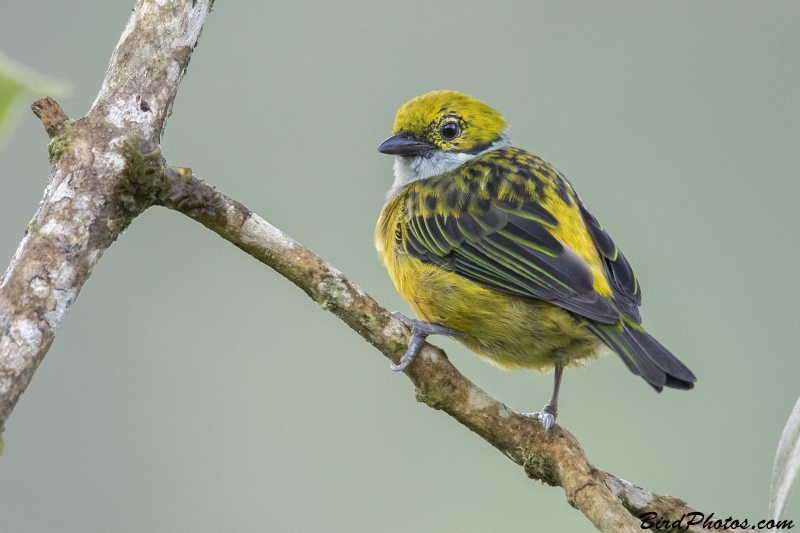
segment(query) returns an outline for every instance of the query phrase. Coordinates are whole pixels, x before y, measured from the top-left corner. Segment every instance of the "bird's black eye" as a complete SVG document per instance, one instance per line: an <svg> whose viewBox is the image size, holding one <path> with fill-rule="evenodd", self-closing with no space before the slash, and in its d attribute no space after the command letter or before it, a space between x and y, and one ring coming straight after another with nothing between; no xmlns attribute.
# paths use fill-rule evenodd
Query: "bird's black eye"
<svg viewBox="0 0 800 533"><path fill-rule="evenodd" d="M458 123L454 121L450 121L442 124L440 131L443 138L447 140L452 140L458 136L461 132L460 127Z"/></svg>

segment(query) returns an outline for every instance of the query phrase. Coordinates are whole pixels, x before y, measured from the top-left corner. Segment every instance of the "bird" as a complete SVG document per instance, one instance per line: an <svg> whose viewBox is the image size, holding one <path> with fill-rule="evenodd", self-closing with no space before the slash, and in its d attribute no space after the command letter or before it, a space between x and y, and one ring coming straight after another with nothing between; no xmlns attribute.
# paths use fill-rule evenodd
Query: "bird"
<svg viewBox="0 0 800 533"><path fill-rule="evenodd" d="M540 412L530 413L548 431L557 419L559 394L564 368L578 367L597 358L607 348L616 353L633 375L640 376L658 393L665 387L690 391L697 380L692 371L641 327L641 287L628 261L561 172L540 157L512 145L503 116L486 103L457 91L437 90L412 99L398 110L391 135L376 148L380 153L394 155L394 180L375 228L374 244L396 287L418 318L393 314L412 330L407 351L392 369L399 372L409 366L430 334L447 335L497 366L506 369L531 368L555 374L551 397Z"/></svg>

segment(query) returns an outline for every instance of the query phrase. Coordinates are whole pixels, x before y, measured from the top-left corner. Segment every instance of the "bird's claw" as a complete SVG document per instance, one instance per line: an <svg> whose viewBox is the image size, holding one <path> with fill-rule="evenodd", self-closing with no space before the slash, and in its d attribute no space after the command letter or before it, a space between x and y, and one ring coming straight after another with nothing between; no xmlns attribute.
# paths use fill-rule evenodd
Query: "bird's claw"
<svg viewBox="0 0 800 533"><path fill-rule="evenodd" d="M397 311L393 311L395 312L391 312L391 315L400 321L409 328L413 328L413 323L417 321L410 318Z"/></svg>
<svg viewBox="0 0 800 533"><path fill-rule="evenodd" d="M554 424L557 416L557 408L553 408L550 404L546 404L540 412L524 413L524 416L538 419L542 424L546 433Z"/></svg>
<svg viewBox="0 0 800 533"><path fill-rule="evenodd" d="M549 413L543 413L538 413L540 422L542 423L545 433L551 428L555 421L555 416Z"/></svg>
<svg viewBox="0 0 800 533"><path fill-rule="evenodd" d="M408 348L406 352L401 358L399 364L391 364L390 367L393 371L401 371L407 368L413 361L429 335L436 334L458 337L462 337L465 335L463 332L437 324L409 318L398 312L392 312L392 315L399 320L410 329L412 334L408 344Z"/></svg>
<svg viewBox="0 0 800 533"><path fill-rule="evenodd" d="M392 363L390 365L391 370L397 372L402 371L409 366L416 356L416 354L411 354L407 351L401 358L399 364L396 365Z"/></svg>
<svg viewBox="0 0 800 533"><path fill-rule="evenodd" d="M428 322L407 317L399 312L392 312L391 314L410 329L411 329L412 335L422 335L426 336L436 334L457 337L464 337L465 333L439 324Z"/></svg>

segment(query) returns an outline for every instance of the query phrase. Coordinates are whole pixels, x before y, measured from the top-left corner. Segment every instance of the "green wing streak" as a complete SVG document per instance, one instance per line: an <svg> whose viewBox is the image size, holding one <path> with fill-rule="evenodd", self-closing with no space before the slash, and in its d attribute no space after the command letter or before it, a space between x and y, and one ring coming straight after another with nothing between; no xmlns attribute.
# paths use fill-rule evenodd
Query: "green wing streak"
<svg viewBox="0 0 800 533"><path fill-rule="evenodd" d="M551 281L559 285L569 292L575 292L570 286L554 277L521 254L512 251L498 243L488 239L483 242L483 250L490 254L493 254L496 260L502 263L510 269L514 270L523 275L537 280L542 283L542 279L537 277L534 272L542 275ZM546 256L556 257L548 250ZM549 283L546 283L547 286L553 286ZM531 248L534 251L538 251L537 249ZM502 234L502 232L497 233Z"/></svg>
<svg viewBox="0 0 800 533"><path fill-rule="evenodd" d="M498 253L490 244L480 250L484 253L480 256L463 250L464 255L471 258L474 265L480 265L487 274L507 280L513 283L519 284L511 274L515 273L531 283L524 285L534 291L540 286L545 287L549 285L541 278L537 274L541 270L536 268L531 271L525 269L523 264L518 263L511 261L507 254Z"/></svg>
<svg viewBox="0 0 800 533"><path fill-rule="evenodd" d="M557 227L558 225L557 220L555 223L550 220L546 220L544 217L538 216L536 214L522 210L508 210L507 213L536 222L538 222L546 226L551 227Z"/></svg>
<svg viewBox="0 0 800 533"><path fill-rule="evenodd" d="M537 245L528 240L522 238L503 230L497 232L509 239L514 241L532 250L537 251L554 258L558 257L559 254L553 251L543 247Z"/></svg>
<svg viewBox="0 0 800 533"><path fill-rule="evenodd" d="M449 234L446 230L443 225L447 218L445 215L444 219L441 217L435 217L434 219L436 223L439 230L444 237L451 248L457 248L460 243Z"/></svg>
<svg viewBox="0 0 800 533"><path fill-rule="evenodd" d="M447 254L453 247L448 243L446 239L442 239L444 242L438 240L440 233L431 231L431 226L436 226L438 230L438 225L435 219L425 218L421 218L424 226L424 234L427 239L433 246L438 247L439 254L443 255Z"/></svg>

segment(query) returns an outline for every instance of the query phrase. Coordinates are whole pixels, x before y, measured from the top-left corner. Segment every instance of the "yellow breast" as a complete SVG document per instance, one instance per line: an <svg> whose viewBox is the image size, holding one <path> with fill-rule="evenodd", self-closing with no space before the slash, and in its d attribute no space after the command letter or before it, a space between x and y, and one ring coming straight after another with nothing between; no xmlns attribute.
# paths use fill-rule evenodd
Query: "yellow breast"
<svg viewBox="0 0 800 533"><path fill-rule="evenodd" d="M551 368L557 362L568 365L597 354L602 346L593 335L577 324L568 312L547 302L535 299L510 295L486 288L459 275L413 257L404 251L401 220L407 191L402 191L386 204L379 219L375 234L375 245L398 291L420 319L453 328L465 333L466 337L458 341L496 365L505 368Z"/></svg>

